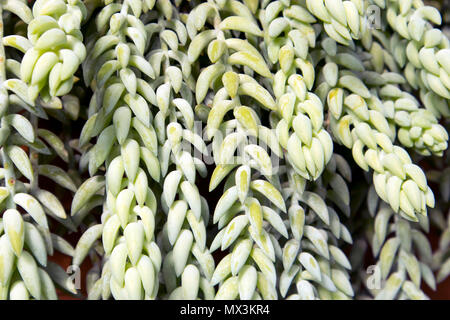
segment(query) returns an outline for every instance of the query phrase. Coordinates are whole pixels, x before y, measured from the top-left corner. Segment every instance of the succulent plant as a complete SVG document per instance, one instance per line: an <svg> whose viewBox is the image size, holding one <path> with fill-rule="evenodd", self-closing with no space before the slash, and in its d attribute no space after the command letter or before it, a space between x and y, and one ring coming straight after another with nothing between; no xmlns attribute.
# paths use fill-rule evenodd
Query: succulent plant
<svg viewBox="0 0 450 320"><path fill-rule="evenodd" d="M57 299L56 287L82 297L67 268L49 260L56 250L72 258L71 271L90 259L92 266L86 275L86 299L208 299L429 299L421 289L424 282L432 289L450 275L449 173L448 133L450 113L450 43L439 10L418 0L241 0L36 0L1 0L0 13L0 158L0 299ZM440 236L438 248L433 252L428 233Z"/></svg>

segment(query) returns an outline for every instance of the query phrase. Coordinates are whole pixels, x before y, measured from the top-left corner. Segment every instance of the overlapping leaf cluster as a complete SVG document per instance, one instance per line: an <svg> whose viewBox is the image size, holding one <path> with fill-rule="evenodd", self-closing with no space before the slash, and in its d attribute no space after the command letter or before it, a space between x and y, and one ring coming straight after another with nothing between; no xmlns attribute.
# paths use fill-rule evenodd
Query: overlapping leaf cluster
<svg viewBox="0 0 450 320"><path fill-rule="evenodd" d="M51 261L55 250L74 258L69 270L78 270L85 260L91 261L83 291L88 299L427 299L423 283L433 289L450 274L450 179L447 129L450 116L450 42L442 28L440 11L417 0L205 0L84 0L1 0L0 47L0 142L1 146L0 299L57 299L56 286L75 295L80 293L68 271ZM437 249L433 252L428 236L431 228L442 235ZM72 244L67 240L82 231Z"/></svg>

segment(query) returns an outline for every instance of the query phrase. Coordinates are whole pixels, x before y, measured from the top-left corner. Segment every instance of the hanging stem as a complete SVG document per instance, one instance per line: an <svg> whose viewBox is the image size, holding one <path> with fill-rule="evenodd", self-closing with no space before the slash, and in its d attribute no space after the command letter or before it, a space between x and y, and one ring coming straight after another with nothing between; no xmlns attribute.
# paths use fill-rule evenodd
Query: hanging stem
<svg viewBox="0 0 450 320"><path fill-rule="evenodd" d="M31 192L35 191L38 187L38 171L39 153L34 150L30 148L30 160L33 170L33 179L31 182L30 188ZM38 118L36 115L30 114L30 117L31 123L33 127L33 131L37 134L38 128Z"/></svg>
<svg viewBox="0 0 450 320"><path fill-rule="evenodd" d="M0 40L0 105L1 127L4 128L10 127L6 122L4 115L7 113L8 105L8 94L6 89L3 84L6 79L6 57L4 47L2 42ZM4 172L5 185L9 192L9 196L6 201L6 208L15 208L16 206L13 199L15 192L15 185L16 179L13 165L5 150L5 145L3 145L1 151L2 158L3 162ZM3 17L3 11L0 5L0 39L3 39L4 34Z"/></svg>

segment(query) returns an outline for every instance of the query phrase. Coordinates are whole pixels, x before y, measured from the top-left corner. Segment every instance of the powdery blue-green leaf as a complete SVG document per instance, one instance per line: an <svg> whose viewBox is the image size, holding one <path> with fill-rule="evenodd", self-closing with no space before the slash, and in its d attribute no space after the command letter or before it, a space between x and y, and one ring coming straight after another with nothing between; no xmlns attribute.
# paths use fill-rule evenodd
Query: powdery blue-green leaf
<svg viewBox="0 0 450 320"><path fill-rule="evenodd" d="M30 215L38 224L44 228L48 228L48 224L46 216L44 211L40 203L32 196L28 194L24 193L18 193L14 195L14 202L27 211Z"/></svg>
<svg viewBox="0 0 450 320"><path fill-rule="evenodd" d="M16 167L28 180L32 181L33 179L33 169L30 161L25 151L21 148L17 146L9 146L5 149L8 156L9 156Z"/></svg>
<svg viewBox="0 0 450 320"><path fill-rule="evenodd" d="M73 264L80 266L92 246L96 240L100 238L102 234L103 226L99 224L100 225L95 225L91 227L86 231L85 231L76 245L73 257Z"/></svg>
<svg viewBox="0 0 450 320"><path fill-rule="evenodd" d="M301 195L301 199L300 200L305 203L314 210L314 211L321 219L324 223L328 225L329 223L329 216L326 204L325 203L321 197L315 193L306 191Z"/></svg>
<svg viewBox="0 0 450 320"><path fill-rule="evenodd" d="M69 190L75 192L77 191L77 188L71 177L62 169L59 167L52 165L39 165L38 170L39 174L45 176L50 179Z"/></svg>
<svg viewBox="0 0 450 320"><path fill-rule="evenodd" d="M73 215L83 207L89 200L93 196L101 189L105 186L105 178L102 176L94 176L85 181L78 189L73 199L71 207L71 215Z"/></svg>

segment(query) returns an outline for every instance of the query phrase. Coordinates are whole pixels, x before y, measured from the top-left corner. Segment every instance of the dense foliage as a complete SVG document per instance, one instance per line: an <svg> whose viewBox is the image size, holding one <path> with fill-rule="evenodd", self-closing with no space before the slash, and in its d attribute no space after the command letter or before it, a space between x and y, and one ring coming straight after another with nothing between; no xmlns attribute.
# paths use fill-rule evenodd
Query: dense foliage
<svg viewBox="0 0 450 320"><path fill-rule="evenodd" d="M425 299L424 285L433 289L450 274L450 170L447 132L450 116L450 43L439 10L418 0L190 0L0 0L0 139L2 164L0 170L0 299L58 299L56 287L77 296L82 288L88 299ZM74 259L68 271L50 258L57 251ZM440 235L439 248L431 248L429 232ZM87 274L79 274L79 266L88 259L92 267ZM86 278L87 289L78 287L80 275Z"/></svg>

